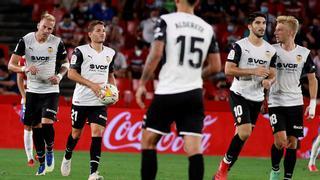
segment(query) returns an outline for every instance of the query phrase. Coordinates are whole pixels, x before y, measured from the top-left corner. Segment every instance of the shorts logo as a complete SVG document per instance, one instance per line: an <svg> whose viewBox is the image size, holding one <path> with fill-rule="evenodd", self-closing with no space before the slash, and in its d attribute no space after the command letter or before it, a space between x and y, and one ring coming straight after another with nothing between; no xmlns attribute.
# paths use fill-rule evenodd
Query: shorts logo
<svg viewBox="0 0 320 180"><path fill-rule="evenodd" d="M49 112L54 113L52 114L57 114L57 112L51 109L47 108L46 111Z"/></svg>
<svg viewBox="0 0 320 180"><path fill-rule="evenodd" d="M107 121L107 117L104 116L100 114L99 117L99 118L103 119Z"/></svg>
<svg viewBox="0 0 320 180"><path fill-rule="evenodd" d="M293 128L294 129L303 129L303 126L298 126L294 125Z"/></svg>
<svg viewBox="0 0 320 180"><path fill-rule="evenodd" d="M237 122L240 123L241 123L241 117L237 117Z"/></svg>

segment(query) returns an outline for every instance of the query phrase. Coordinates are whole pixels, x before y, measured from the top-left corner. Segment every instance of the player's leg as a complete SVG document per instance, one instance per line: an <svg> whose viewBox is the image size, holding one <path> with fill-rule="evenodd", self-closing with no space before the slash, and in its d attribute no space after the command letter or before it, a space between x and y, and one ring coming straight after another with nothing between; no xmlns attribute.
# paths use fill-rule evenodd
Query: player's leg
<svg viewBox="0 0 320 180"><path fill-rule="evenodd" d="M46 172L52 172L54 169L55 163L53 150L55 133L53 125L56 120L58 105L59 94L57 93L48 93L50 94L45 94L41 96L41 101L43 102L42 113L42 125L43 135L46 145Z"/></svg>
<svg viewBox="0 0 320 180"><path fill-rule="evenodd" d="M62 176L67 176L70 174L71 170L71 160L73 151L77 144L79 139L80 139L87 117L88 110L84 107L72 105L71 113L72 125L72 130L68 137L64 156L61 164L61 168L60 168Z"/></svg>
<svg viewBox="0 0 320 180"><path fill-rule="evenodd" d="M201 146L201 141L202 137L200 133L199 136L195 135L185 135L184 138L184 149L188 157L189 161L189 168L188 172L189 176L189 180L202 180L204 175L204 163Z"/></svg>
<svg viewBox="0 0 320 180"><path fill-rule="evenodd" d="M36 174L37 175L45 175L45 143L43 137L41 126L41 102L39 102L39 98L38 94L27 92L26 93L26 107L24 121L24 125L30 126L32 127L33 135L32 133L33 138L33 142L35 147L40 165Z"/></svg>
<svg viewBox="0 0 320 180"><path fill-rule="evenodd" d="M161 135L154 132L143 129L142 131L141 150L141 178L142 180L146 180L155 179L157 171L157 157L156 146L161 137Z"/></svg>
<svg viewBox="0 0 320 180"><path fill-rule="evenodd" d="M320 134L319 134L314 142L312 146L310 158L308 165L308 167L309 171L314 172L318 171L318 169L315 164L316 159L317 159L320 146Z"/></svg>
<svg viewBox="0 0 320 180"><path fill-rule="evenodd" d="M27 157L27 161L28 166L33 167L35 163L33 157L33 148L32 131L32 127L29 125L24 125L24 137L23 135L24 142L24 146ZM25 105L26 104L21 104L20 119L20 121L24 124Z"/></svg>
<svg viewBox="0 0 320 180"><path fill-rule="evenodd" d="M275 180L280 178L280 162L283 156L284 148L288 147L287 146L287 139L285 118L283 112L284 111L282 107L269 107L270 124L273 130L274 142L271 148L271 158L272 170L271 170L269 179L271 180Z"/></svg>
<svg viewBox="0 0 320 180"><path fill-rule="evenodd" d="M94 179L94 180L99 179L103 179L103 177L98 174L98 167L100 162L101 152L102 137L106 126L107 114L105 108L105 106L93 106L95 107L90 107L88 116L88 120L90 124L91 130L91 137L92 137L90 149L90 173L89 180Z"/></svg>
<svg viewBox="0 0 320 180"><path fill-rule="evenodd" d="M202 94L202 89L197 89L183 93L182 93L176 98L180 100L180 102L175 110L175 116L176 126L180 136L182 134L184 141L184 149L188 157L189 162L189 166L188 170L189 180L202 180L204 175L204 162L202 152L201 142L202 138L202 131L204 123L203 121L205 117L204 112L204 108Z"/></svg>
<svg viewBox="0 0 320 180"><path fill-rule="evenodd" d="M296 155L298 140L299 137L303 137L303 106L295 106L293 107L288 107L287 112L287 117L288 117L287 121L286 121L288 125L287 128L288 144L285 155L284 162L284 168L285 170L284 179L292 179L293 174L296 162Z"/></svg>

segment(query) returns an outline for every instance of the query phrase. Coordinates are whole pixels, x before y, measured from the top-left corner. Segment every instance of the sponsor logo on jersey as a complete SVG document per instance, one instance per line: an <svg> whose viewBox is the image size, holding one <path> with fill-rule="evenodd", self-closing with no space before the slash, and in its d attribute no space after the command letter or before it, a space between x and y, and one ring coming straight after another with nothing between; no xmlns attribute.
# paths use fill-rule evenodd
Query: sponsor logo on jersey
<svg viewBox="0 0 320 180"><path fill-rule="evenodd" d="M262 65L267 64L267 61L265 60L258 59L252 58L248 58L248 64L257 64Z"/></svg>
<svg viewBox="0 0 320 180"><path fill-rule="evenodd" d="M108 65L104 65L94 64L90 64L90 66L88 67L90 67L89 71L95 71L102 72L106 72L107 68L108 70Z"/></svg>
<svg viewBox="0 0 320 180"><path fill-rule="evenodd" d="M292 72L297 70L298 66L298 64L292 63L277 63L276 66L278 70L285 70L289 72Z"/></svg>
<svg viewBox="0 0 320 180"><path fill-rule="evenodd" d="M53 48L52 47L48 47L48 53L52 53L53 52Z"/></svg>
<svg viewBox="0 0 320 180"><path fill-rule="evenodd" d="M46 56L31 56L31 60L35 62L36 61L49 61L50 57Z"/></svg>

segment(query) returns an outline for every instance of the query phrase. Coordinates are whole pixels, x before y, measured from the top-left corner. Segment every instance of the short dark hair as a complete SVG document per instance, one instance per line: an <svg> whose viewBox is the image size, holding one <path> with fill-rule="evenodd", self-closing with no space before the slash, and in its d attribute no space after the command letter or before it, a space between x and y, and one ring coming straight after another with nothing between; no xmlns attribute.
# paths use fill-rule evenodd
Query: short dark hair
<svg viewBox="0 0 320 180"><path fill-rule="evenodd" d="M266 19L266 15L263 13L256 11L258 12L254 12L250 14L249 15L247 19L248 24L252 24L254 20L258 17L262 17Z"/></svg>
<svg viewBox="0 0 320 180"><path fill-rule="evenodd" d="M197 1L198 0L186 0L189 5L193 6Z"/></svg>
<svg viewBox="0 0 320 180"><path fill-rule="evenodd" d="M88 32L92 32L93 31L95 26L97 25L101 25L105 26L105 23L102 21L98 20L94 20L90 22L87 29L88 29Z"/></svg>

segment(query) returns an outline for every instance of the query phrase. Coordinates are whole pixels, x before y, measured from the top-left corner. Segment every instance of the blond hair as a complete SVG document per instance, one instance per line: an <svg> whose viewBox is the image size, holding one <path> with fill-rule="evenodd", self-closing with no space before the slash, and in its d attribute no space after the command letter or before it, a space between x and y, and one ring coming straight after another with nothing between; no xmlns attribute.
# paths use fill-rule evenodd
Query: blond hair
<svg viewBox="0 0 320 180"><path fill-rule="evenodd" d="M293 16L278 16L276 20L278 24L279 23L288 25L290 29L294 31L295 35L298 31L299 29L299 21Z"/></svg>
<svg viewBox="0 0 320 180"><path fill-rule="evenodd" d="M55 22L56 21L54 16L53 15L48 13L49 12L44 12L41 16L40 22L41 21L44 19L46 19L46 20Z"/></svg>

